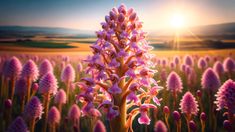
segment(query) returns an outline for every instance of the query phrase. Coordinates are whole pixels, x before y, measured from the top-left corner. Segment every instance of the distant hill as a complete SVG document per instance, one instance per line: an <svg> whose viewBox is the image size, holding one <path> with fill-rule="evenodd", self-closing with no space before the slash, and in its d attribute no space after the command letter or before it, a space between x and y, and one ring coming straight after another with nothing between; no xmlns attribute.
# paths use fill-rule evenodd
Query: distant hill
<svg viewBox="0 0 235 132"><path fill-rule="evenodd" d="M62 37L74 37L78 38L91 37L95 37L95 32L93 31L64 28L44 27L38 27L18 26L0 26L0 38L7 37L29 37L37 35L44 35L49 37L53 37L56 35ZM235 38L235 22L230 22L232 23L226 23L209 25L192 27L189 28L195 35L200 36L217 36L225 38ZM161 33L166 32L167 28L163 30L157 30L147 31L149 32L149 36L153 37L156 36L170 36L174 34L172 29L168 29L170 33L162 35ZM191 35L187 32L181 34L187 35Z"/></svg>
<svg viewBox="0 0 235 132"><path fill-rule="evenodd" d="M0 26L0 37L23 37L39 35L43 35L50 36L55 35L62 36L83 37L90 37L95 35L94 31L85 30L71 29L67 28L63 28L45 27L36 27L18 26Z"/></svg>
<svg viewBox="0 0 235 132"><path fill-rule="evenodd" d="M190 30L194 35L204 37L217 37L222 38L235 39L235 22L233 22L229 23L215 24L210 25L206 25L200 26L190 27L185 30L181 31L181 36L193 36L187 30ZM158 30L153 30L149 32L149 36L153 37L156 36L170 36L175 35L175 34L174 30L170 29Z"/></svg>
<svg viewBox="0 0 235 132"><path fill-rule="evenodd" d="M190 28L195 34L208 35L235 35L235 22L231 22L231 23L214 24L213 25L199 26Z"/></svg>

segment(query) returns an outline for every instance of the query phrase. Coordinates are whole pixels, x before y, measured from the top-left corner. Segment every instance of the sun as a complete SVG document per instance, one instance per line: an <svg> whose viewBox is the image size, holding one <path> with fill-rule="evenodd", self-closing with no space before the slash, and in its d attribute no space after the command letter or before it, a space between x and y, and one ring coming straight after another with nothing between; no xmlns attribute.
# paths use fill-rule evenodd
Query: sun
<svg viewBox="0 0 235 132"><path fill-rule="evenodd" d="M179 29L185 27L185 19L184 15L179 13L175 13L175 15L174 13L170 19L170 25L174 28Z"/></svg>

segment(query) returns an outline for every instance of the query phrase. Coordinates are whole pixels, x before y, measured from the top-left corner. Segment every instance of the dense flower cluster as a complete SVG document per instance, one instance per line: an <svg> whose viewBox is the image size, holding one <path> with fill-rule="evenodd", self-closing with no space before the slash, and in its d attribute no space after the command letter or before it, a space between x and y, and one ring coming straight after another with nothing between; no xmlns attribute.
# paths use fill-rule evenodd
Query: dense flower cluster
<svg viewBox="0 0 235 132"><path fill-rule="evenodd" d="M186 92L182 98L181 102L180 103L180 109L182 113L189 114L197 115L198 111L199 111L198 107L198 103L195 98L190 92Z"/></svg>
<svg viewBox="0 0 235 132"><path fill-rule="evenodd" d="M230 79L226 81L219 89L219 90L216 95L217 98L215 102L217 105L217 110L221 110L223 108L228 109L228 111L233 113L234 115L235 113L235 104L234 106L235 102L235 82L232 80Z"/></svg>
<svg viewBox="0 0 235 132"><path fill-rule="evenodd" d="M108 16L105 16L105 22L101 22L102 29L96 32L98 38L96 42L91 47L94 56L90 56L85 60L88 64L88 66L85 73L93 75L89 78L83 78L81 83L78 84L83 92L78 96L78 100L79 99L83 98L86 102L82 109L83 113L89 114L91 109L96 110L93 102L96 98L93 96L101 92L107 95L107 98L104 98L100 107L103 109L109 119L113 119L120 115L119 113L122 109L119 104L123 97L125 101L127 97L132 106L131 100L133 100L137 106L140 106L141 119L140 117L139 121L140 123L149 124L149 121L147 115L147 108L145 108L145 105L141 105L138 97L137 93L141 94L147 92L151 89L153 85L157 86L156 81L152 78L155 72L155 71L150 69L153 65L152 60L152 55L147 52L153 48L149 46L145 39L146 33L141 30L142 26L142 22L140 22L138 17L133 8L127 9L125 5L121 5L118 9L114 7L110 12ZM155 102L159 103L158 99L156 98L156 94L148 96L150 98L154 98ZM158 88L154 90L158 91ZM98 89L94 87L99 87ZM123 115L125 119L125 115Z"/></svg>

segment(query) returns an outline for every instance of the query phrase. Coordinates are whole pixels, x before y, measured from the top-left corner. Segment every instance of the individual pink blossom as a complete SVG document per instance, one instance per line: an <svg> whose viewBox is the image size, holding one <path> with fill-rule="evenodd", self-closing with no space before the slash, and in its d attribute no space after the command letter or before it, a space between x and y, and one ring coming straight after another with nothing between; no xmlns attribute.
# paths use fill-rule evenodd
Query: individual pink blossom
<svg viewBox="0 0 235 132"><path fill-rule="evenodd" d="M56 94L54 100L55 103L58 104L66 104L67 99L65 91L63 89L59 89Z"/></svg>
<svg viewBox="0 0 235 132"><path fill-rule="evenodd" d="M171 91L172 92L181 92L182 90L182 81L178 74L175 72L173 71L168 75L166 83L167 90Z"/></svg>
<svg viewBox="0 0 235 132"><path fill-rule="evenodd" d="M61 123L60 122L61 116L59 110L54 106L52 107L51 107L48 113L48 123L52 125L57 124Z"/></svg>
<svg viewBox="0 0 235 132"><path fill-rule="evenodd" d="M220 87L221 83L218 75L214 72L212 68L208 68L207 70L206 68L206 72L205 70L202 76L201 81L202 88L210 91L215 91Z"/></svg>
<svg viewBox="0 0 235 132"><path fill-rule="evenodd" d="M79 120L80 116L81 116L81 112L80 109L77 104L73 104L70 108L68 114L68 118L73 121Z"/></svg>
<svg viewBox="0 0 235 132"><path fill-rule="evenodd" d="M165 69L162 69L161 74L160 72L161 79L164 83L167 79L167 73Z"/></svg>
<svg viewBox="0 0 235 132"><path fill-rule="evenodd" d="M39 75L42 76L48 72L52 72L53 74L53 68L51 63L48 59L44 59L40 65L39 68Z"/></svg>
<svg viewBox="0 0 235 132"><path fill-rule="evenodd" d="M28 60L23 67L21 74L22 79L23 78L27 78L25 79L29 78L33 81L36 81L38 77L39 73L38 68L34 61L30 60Z"/></svg>
<svg viewBox="0 0 235 132"><path fill-rule="evenodd" d="M160 120L156 122L154 126L154 132L167 132L167 128L163 121Z"/></svg>
<svg viewBox="0 0 235 132"><path fill-rule="evenodd" d="M178 56L174 56L173 59L173 63L174 61L175 65L179 65L180 61L180 57Z"/></svg>
<svg viewBox="0 0 235 132"><path fill-rule="evenodd" d="M216 61L213 66L213 70L219 75L222 75L224 73L224 69L223 65L220 61Z"/></svg>
<svg viewBox="0 0 235 132"><path fill-rule="evenodd" d="M154 105L152 104L142 104L140 107L140 114L141 114L139 118L138 117L138 121L140 124L144 124L149 125L151 120L150 119L147 114L149 108L156 108L154 109L158 108Z"/></svg>
<svg viewBox="0 0 235 132"><path fill-rule="evenodd" d="M234 60L230 57L228 57L224 60L223 65L226 72L230 72L230 73L234 71L235 69L235 64Z"/></svg>
<svg viewBox="0 0 235 132"><path fill-rule="evenodd" d="M161 63L163 67L166 67L168 65L168 61L167 58L162 58Z"/></svg>
<svg viewBox="0 0 235 132"><path fill-rule="evenodd" d="M202 58L199 58L198 63L198 68L203 69L205 69L207 66L207 62L204 58L200 57Z"/></svg>
<svg viewBox="0 0 235 132"><path fill-rule="evenodd" d="M10 58L10 60L5 62L6 65L5 70L5 75L10 78L14 77L18 77L19 76L22 69L22 65L20 61L17 57L13 56L15 57Z"/></svg>
<svg viewBox="0 0 235 132"><path fill-rule="evenodd" d="M78 63L77 67L77 71L80 72L82 72L83 68L82 64L80 63Z"/></svg>
<svg viewBox="0 0 235 132"><path fill-rule="evenodd" d="M176 67L176 66L174 62L170 62L170 68L173 69Z"/></svg>
<svg viewBox="0 0 235 132"><path fill-rule="evenodd" d="M61 80L64 82L74 82L75 78L75 71L71 64L68 64L63 70L61 74Z"/></svg>
<svg viewBox="0 0 235 132"><path fill-rule="evenodd" d="M180 109L182 113L189 114L197 115L198 111L199 111L198 107L198 103L195 98L190 92L186 92L183 96L180 103L180 108L178 109Z"/></svg>
<svg viewBox="0 0 235 132"><path fill-rule="evenodd" d="M207 55L206 54L205 59L207 62L208 64L211 60L211 56Z"/></svg>
<svg viewBox="0 0 235 132"><path fill-rule="evenodd" d="M28 102L25 108L24 114L25 118L31 121L31 120L36 119L40 119L42 114L43 114L43 108L41 103L39 99L37 98L39 97L34 96L34 98L33 96L29 102Z"/></svg>
<svg viewBox="0 0 235 132"><path fill-rule="evenodd" d="M184 58L184 64L189 66L193 66L194 64L194 62L192 56L188 55L185 55Z"/></svg>
<svg viewBox="0 0 235 132"><path fill-rule="evenodd" d="M39 93L43 93L42 94L46 93L50 93L55 94L57 91L58 86L57 84L57 80L53 74L54 73L49 72L47 73L40 79L39 84Z"/></svg>

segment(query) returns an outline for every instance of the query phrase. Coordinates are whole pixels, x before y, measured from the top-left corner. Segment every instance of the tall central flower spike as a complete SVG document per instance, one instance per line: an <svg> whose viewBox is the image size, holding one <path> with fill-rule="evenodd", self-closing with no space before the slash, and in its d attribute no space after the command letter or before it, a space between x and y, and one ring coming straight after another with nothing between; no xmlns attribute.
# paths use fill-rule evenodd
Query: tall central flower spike
<svg viewBox="0 0 235 132"><path fill-rule="evenodd" d="M153 78L155 71L150 69L153 67L152 59L153 55L149 54L148 52L153 49L147 42L145 39L146 33L142 31L142 24L133 8L127 9L125 5L122 4L119 8L113 8L105 18L105 22L101 22L102 29L96 32L98 39L91 47L93 54L85 60L88 64L86 71L91 77L82 79L82 82L78 83L81 89L81 93L77 97L78 99L86 102L82 108L82 113L88 115L92 114L91 110L94 111L97 106L94 102L99 102L102 104L97 108L104 111L110 121L111 129L113 131L120 131L125 132L131 129L131 125L134 118L137 114L147 113L149 108L157 108L155 107L146 107L144 113L141 108L144 104L149 104L153 99L154 105L159 105L159 101L156 96L160 88ZM149 124L148 120L140 123L143 124ZM128 103L126 100L128 96Z"/></svg>

